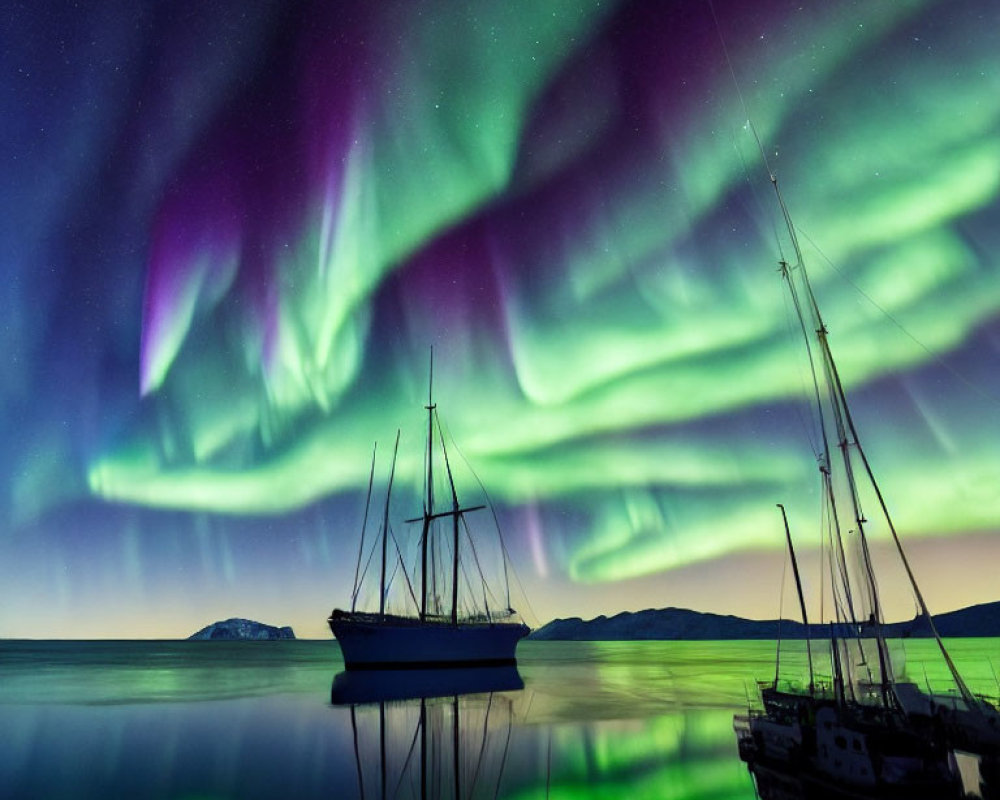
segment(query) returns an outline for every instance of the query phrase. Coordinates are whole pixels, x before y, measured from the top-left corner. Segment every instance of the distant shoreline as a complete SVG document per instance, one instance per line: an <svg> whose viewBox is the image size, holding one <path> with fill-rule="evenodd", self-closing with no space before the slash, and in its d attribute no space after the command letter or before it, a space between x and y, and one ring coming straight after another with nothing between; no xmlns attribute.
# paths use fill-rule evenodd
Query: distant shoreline
<svg viewBox="0 0 1000 800"><path fill-rule="evenodd" d="M532 632L528 638L537 641L638 641L642 640L675 641L693 640L697 641L807 639L807 632L803 623L792 620L752 620L730 615L722 615L677 608L666 608L620 613L611 617L601 616L588 620L578 618L556 619ZM981 637L1000 637L1000 601L977 605L934 616L935 625L940 635L949 638ZM893 638L925 638L931 636L930 626L917 617L911 620L883 625L886 636ZM829 624L810 624L810 638L827 638L830 634Z"/></svg>
<svg viewBox="0 0 1000 800"><path fill-rule="evenodd" d="M603 615L587 620L576 617L555 619L533 631L527 638L535 641L685 641L770 640L782 639L805 639L807 634L801 622L787 619L758 620L671 607L633 612L622 612L609 617ZM940 636L947 638L1000 638L1000 601L976 605L933 616ZM1 642L163 642L198 641L193 637L109 638L0 637ZM928 626L918 618L884 625L886 636L893 638L925 638L931 635ZM219 638L202 640L224 643L282 641L315 642L333 642L333 638L298 638L293 635L289 638ZM812 624L811 638L824 639L829 638L829 625Z"/></svg>

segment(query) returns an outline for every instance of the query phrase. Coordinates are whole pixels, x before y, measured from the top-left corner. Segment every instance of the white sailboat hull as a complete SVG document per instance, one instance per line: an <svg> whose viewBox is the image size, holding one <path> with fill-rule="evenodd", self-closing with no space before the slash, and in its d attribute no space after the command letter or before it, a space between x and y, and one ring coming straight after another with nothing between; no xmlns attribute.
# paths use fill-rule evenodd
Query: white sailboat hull
<svg viewBox="0 0 1000 800"><path fill-rule="evenodd" d="M386 616L384 620L370 614L353 614L335 611L329 619L329 625L341 648L346 669L377 669L516 665L516 645L530 630L522 623L506 622L500 623L478 622L420 621L403 617Z"/></svg>

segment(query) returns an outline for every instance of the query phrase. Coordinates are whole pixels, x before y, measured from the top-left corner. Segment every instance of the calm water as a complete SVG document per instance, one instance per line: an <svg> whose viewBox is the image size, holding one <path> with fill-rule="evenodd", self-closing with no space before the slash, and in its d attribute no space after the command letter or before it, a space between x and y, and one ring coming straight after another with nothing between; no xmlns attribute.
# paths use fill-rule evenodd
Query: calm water
<svg viewBox="0 0 1000 800"><path fill-rule="evenodd" d="M521 691L486 691L425 701L332 705L331 688L343 664L334 642L0 642L0 797L163 797L174 798L295 797L454 797L571 798L754 799L753 783L737 755L731 716L745 708L752 681L773 676L774 644L766 642L521 643L518 651ZM998 694L992 665L1000 656L1000 639L950 641L951 652L974 690ZM907 643L908 672L922 683L942 679L928 641ZM357 699L374 687L347 685L347 699ZM802 656L786 649L782 663L801 668ZM389 690L407 688L389 677Z"/></svg>

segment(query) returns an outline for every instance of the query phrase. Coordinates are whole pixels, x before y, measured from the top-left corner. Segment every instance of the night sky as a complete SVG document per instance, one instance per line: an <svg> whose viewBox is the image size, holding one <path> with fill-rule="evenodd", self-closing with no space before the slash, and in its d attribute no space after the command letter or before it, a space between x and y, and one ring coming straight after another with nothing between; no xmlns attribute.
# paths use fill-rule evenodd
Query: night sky
<svg viewBox="0 0 1000 800"><path fill-rule="evenodd" d="M373 515L382 501L395 429L402 429L393 514L417 517L429 350L434 347L434 394L453 446L459 490L476 500L487 486L528 600L528 622L672 605L765 618L778 614L784 539L775 503L785 503L804 554L819 537L819 478L806 431L808 368L776 262L790 250L748 115L791 209L861 434L933 611L996 599L1000 482L1000 6L994 0L922 2L453 2L147 2L72 4L8 2L0 13L0 637L180 637L230 615L292 625L300 636L326 636L325 615L349 600L374 441L379 441ZM912 617L911 599L884 585L889 618Z"/></svg>

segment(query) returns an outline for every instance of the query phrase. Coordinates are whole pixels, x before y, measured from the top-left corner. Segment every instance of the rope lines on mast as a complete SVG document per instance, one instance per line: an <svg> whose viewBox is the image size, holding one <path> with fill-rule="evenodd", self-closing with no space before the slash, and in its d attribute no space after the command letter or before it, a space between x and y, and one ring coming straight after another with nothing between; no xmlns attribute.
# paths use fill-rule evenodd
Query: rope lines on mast
<svg viewBox="0 0 1000 800"><path fill-rule="evenodd" d="M782 261L785 261L784 250L784 246L778 231L778 227L773 218L772 214L767 213L761 200L755 183L751 180L749 170L743 155L737 144L735 136L732 137L732 144L739 160L743 172L745 184L749 189L753 198L756 208L762 218L766 218L770 221L771 232L774 238L776 248ZM749 126L749 118L747 123Z"/></svg>
<svg viewBox="0 0 1000 800"><path fill-rule="evenodd" d="M485 755L488 735L488 726L490 714L493 705L494 693L490 692L484 717L480 748L473 773L468 795L470 797L476 797L475 790Z"/></svg>
<svg viewBox="0 0 1000 800"><path fill-rule="evenodd" d="M493 596L485 576L479 558L478 553L467 522L463 519L463 525L473 557L474 562L478 571L483 591L483 596L484 608L487 619L492 620L489 608L489 604L488 595Z"/></svg>
<svg viewBox="0 0 1000 800"><path fill-rule="evenodd" d="M980 702L965 683L944 644L937 629L912 570L880 489L866 455L859 441L852 417L847 406L843 388L838 377L837 382L837 389L844 405L845 418L854 439L857 451L890 532L897 551L923 615L929 625L938 647L963 698L972 708L980 708Z"/></svg>
<svg viewBox="0 0 1000 800"><path fill-rule="evenodd" d="M798 231L816 252L822 261L869 303L929 356L933 361L952 375L981 398L994 404L1000 406L1000 397L984 388L955 368L921 341L914 335L885 308L866 292L830 259L820 247L811 238L808 233L797 227Z"/></svg>
<svg viewBox="0 0 1000 800"><path fill-rule="evenodd" d="M415 608L419 609L419 603L417 599L415 591L406 568L404 558L398 541L390 525L389 532L395 547L400 568L403 574L408 590L413 601Z"/></svg>
<svg viewBox="0 0 1000 800"><path fill-rule="evenodd" d="M437 424L440 442L445 464L446 472L452 498L453 546L452 592L451 615L453 624L457 624L458 614L458 576L460 565L460 521L461 511L442 429L439 415L435 411L431 412Z"/></svg>
<svg viewBox="0 0 1000 800"><path fill-rule="evenodd" d="M424 723L424 714L418 720L418 724L414 727L414 731L407 754L399 773L395 788L390 796L395 797L400 797L400 788L405 776L407 775L412 758L416 750L416 744Z"/></svg>
<svg viewBox="0 0 1000 800"><path fill-rule="evenodd" d="M506 598L506 610L512 613L509 575L512 574L528 611L537 624L540 620L531 605L526 592L515 567L506 543L495 506L490 495L483 482L454 439L448 431L453 447L480 488L486 500L486 504L490 510L501 548Z"/></svg>
<svg viewBox="0 0 1000 800"><path fill-rule="evenodd" d="M423 528L420 542L421 548L421 593L420 618L425 619L427 612L428 568L428 553L431 515L433 515L433 415L434 406L432 394L433 382L433 347L430 351L428 391L428 403L426 407L428 414L427 443L425 466L425 502L423 518ZM434 591L436 596L436 585Z"/></svg>
<svg viewBox="0 0 1000 800"><path fill-rule="evenodd" d="M508 757L513 725L513 714L512 712L507 715L507 728L505 742L498 772L496 785L493 796L495 800L499 797L502 776L506 767ZM529 712L530 710L530 701L529 703Z"/></svg>
<svg viewBox="0 0 1000 800"><path fill-rule="evenodd" d="M373 559L379 543L379 538L375 537L372 542L368 557L366 560L364 568L361 573L358 584L357 589L359 595L364 582L364 580ZM352 609L354 605L353 600L357 598L352 598Z"/></svg>
<svg viewBox="0 0 1000 800"><path fill-rule="evenodd" d="M384 617L387 588L386 579L387 557L387 542L389 535L389 508L399 446L400 432L397 429L394 451L384 507L382 530L380 593L380 606L379 610L380 616Z"/></svg>
<svg viewBox="0 0 1000 800"><path fill-rule="evenodd" d="M781 511L791 564L793 571L803 624L805 632L809 673L809 692L813 693L815 686L811 639L811 634L800 574L787 517L784 506L780 503L776 505Z"/></svg>
<svg viewBox="0 0 1000 800"><path fill-rule="evenodd" d="M777 638L775 664L775 673L773 685L777 689L780 672L780 659L782 639L781 635L783 616L783 602L787 571L787 561L782 559L782 573L779 592L779 609L777 629Z"/></svg>
<svg viewBox="0 0 1000 800"><path fill-rule="evenodd" d="M797 273L807 300L809 314L820 351L826 398L829 405L838 446L841 451L840 465L853 512L863 565L870 613L867 623L873 626L878 648L883 699L888 709L891 698L899 702L891 688L891 665L882 629L883 619L877 584L865 529L866 522L850 450L856 451L890 533L921 612L928 623L957 688L970 708L980 708L978 699L969 690L954 664L938 633L920 590L853 422L842 383L827 340L828 332L809 279L795 226L760 138L752 121L732 63L712 0L707 0L735 89L773 187L789 239L794 250L795 262L791 268L782 257L781 267L790 289L803 332L806 333L804 313L790 272ZM824 443L824 450L821 468L830 510L829 530L841 579L840 583L852 623L857 624L843 545L841 524L836 511L836 499L832 484L833 465L820 391L810 336L805 335L813 375ZM852 286L947 370L971 386L976 387L933 353L869 296L852 282ZM831 594L837 607L838 586L831 565ZM836 614L842 615L844 609L839 607ZM990 395L985 395L995 402L1000 402Z"/></svg>
<svg viewBox="0 0 1000 800"><path fill-rule="evenodd" d="M808 397L816 392L815 369L811 353L807 348L808 378L801 367L797 371L801 384L799 391L806 402L796 402L792 405L817 464L822 464L823 455L822 444L821 422L810 412L814 412L816 405L807 401ZM797 314L791 301L790 292L786 291L787 273L783 265L787 263L783 259L779 263L779 272L782 283L781 295L785 312L787 341L794 344L794 350L799 351L800 335L805 336L802 326L801 316Z"/></svg>
<svg viewBox="0 0 1000 800"><path fill-rule="evenodd" d="M355 568L353 585L351 599L351 612L355 611L356 607L356 602L359 590L360 569L365 540L366 530L373 484L377 446L377 440L373 448L370 473L367 492L366 501L361 534L361 540L359 544L358 556Z"/></svg>

